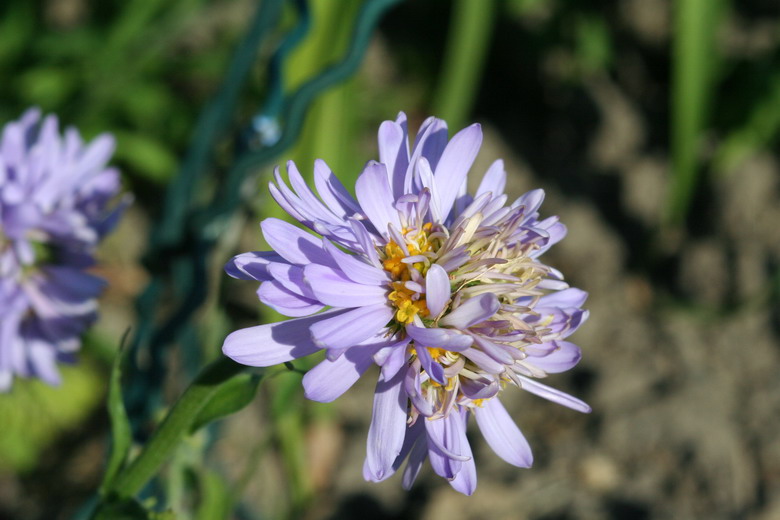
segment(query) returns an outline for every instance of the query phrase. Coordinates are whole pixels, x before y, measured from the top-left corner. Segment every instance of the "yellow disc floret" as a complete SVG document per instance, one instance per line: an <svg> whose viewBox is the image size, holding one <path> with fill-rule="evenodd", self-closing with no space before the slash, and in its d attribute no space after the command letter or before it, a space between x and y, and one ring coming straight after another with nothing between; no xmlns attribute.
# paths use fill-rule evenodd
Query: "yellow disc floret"
<svg viewBox="0 0 780 520"><path fill-rule="evenodd" d="M425 299L421 298L414 300L413 299L417 294L405 287L403 282L393 282L392 284L394 289L387 297L397 309L396 316L397 321L404 324L408 324L414 322L414 316L419 314L424 317L428 315L428 311Z"/></svg>
<svg viewBox="0 0 780 520"><path fill-rule="evenodd" d="M393 240L389 241L384 248L383 255L383 267L391 276L392 280L391 285L392 289L387 298L397 309L395 317L400 324L413 323L415 316L427 317L429 313L424 296L415 290L408 288L405 284L413 279L411 269L416 270L424 278L430 264L428 260L411 263L403 262L407 258L429 254L435 250L435 244L429 237L432 227L432 223L426 223L419 229L403 229L402 233L405 240L405 249Z"/></svg>

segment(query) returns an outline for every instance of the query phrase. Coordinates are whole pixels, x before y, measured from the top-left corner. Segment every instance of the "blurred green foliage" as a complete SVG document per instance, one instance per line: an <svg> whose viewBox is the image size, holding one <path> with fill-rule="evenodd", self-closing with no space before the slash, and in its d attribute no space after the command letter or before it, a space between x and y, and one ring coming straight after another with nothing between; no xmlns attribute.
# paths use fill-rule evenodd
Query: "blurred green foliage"
<svg viewBox="0 0 780 520"><path fill-rule="evenodd" d="M33 468L46 448L64 431L76 429L102 401L102 389L104 385L101 369L90 363L82 363L76 366L66 366L61 368L62 384L58 387L51 387L38 380L16 379L12 392L0 395L0 416L2 423L0 430L0 470L28 471Z"/></svg>
<svg viewBox="0 0 780 520"><path fill-rule="evenodd" d="M90 2L79 0L21 0L0 2L0 106L0 122L16 118L31 104L58 115L63 124L76 126L87 139L107 130L116 136L118 146L115 159L129 183L154 185L166 182L175 171L178 160L202 104L221 79L226 60L245 23L241 14L254 8L251 2L188 0L162 0ZM0 413L4 423L0 431L0 467L29 470L35 463L40 451L63 430L70 429L90 415L102 400L107 383L91 363L63 369L64 382L62 388L49 388L37 381L19 381L10 395L0 395ZM112 339L108 348L115 349L118 342Z"/></svg>
<svg viewBox="0 0 780 520"><path fill-rule="evenodd" d="M769 149L776 145L780 131L780 66L770 71L766 81L766 88L756 98L752 106L746 112L745 120L730 132L718 148L713 160L716 171L723 172L733 171L741 162L752 154L762 149Z"/></svg>
<svg viewBox="0 0 780 520"><path fill-rule="evenodd" d="M242 11L252 7L242 2L191 0L163 0L88 2L81 0L4 1L0 6L0 77L5 78L0 84L0 120L5 121L18 116L25 107L35 105L58 114L64 122L77 126L87 138L106 131L114 133L118 140L116 159L127 175L156 183L166 182L174 172L178 157L186 142L202 102L218 82L233 43L242 28Z"/></svg>

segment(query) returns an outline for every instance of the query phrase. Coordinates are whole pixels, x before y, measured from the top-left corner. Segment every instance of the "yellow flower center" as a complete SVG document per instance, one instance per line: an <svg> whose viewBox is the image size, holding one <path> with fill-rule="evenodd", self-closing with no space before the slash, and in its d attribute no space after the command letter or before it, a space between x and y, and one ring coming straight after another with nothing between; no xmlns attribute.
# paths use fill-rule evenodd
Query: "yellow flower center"
<svg viewBox="0 0 780 520"><path fill-rule="evenodd" d="M415 315L428 316L428 311L425 298L413 299L417 294L405 287L403 282L393 282L392 285L394 290L389 293L388 298L397 309L395 317L400 323L407 324L412 323Z"/></svg>
<svg viewBox="0 0 780 520"><path fill-rule="evenodd" d="M383 267L391 276L394 281L391 284L392 289L387 298L397 309L395 317L400 324L408 324L413 322L416 315L424 317L429 314L424 296L413 290L408 288L405 283L412 280L411 269L417 270L423 278L431 262L423 261L412 263L403 262L407 257L422 255L433 252L436 245L430 238L432 223L426 223L420 230L414 229L403 229L402 233L406 241L407 254L402 247L392 240L388 242L383 251Z"/></svg>

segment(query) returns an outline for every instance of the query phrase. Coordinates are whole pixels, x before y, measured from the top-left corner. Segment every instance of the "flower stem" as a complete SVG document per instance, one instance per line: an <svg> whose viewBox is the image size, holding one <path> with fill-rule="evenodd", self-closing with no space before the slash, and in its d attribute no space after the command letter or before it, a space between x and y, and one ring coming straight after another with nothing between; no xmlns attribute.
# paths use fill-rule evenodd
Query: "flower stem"
<svg viewBox="0 0 780 520"><path fill-rule="evenodd" d="M246 368L227 358L221 358L205 368L170 410L158 429L137 458L124 470L118 475L108 495L114 498L127 499L139 493L150 479L157 473L160 467L169 457L182 438L189 434L190 430L199 413L206 405L219 387Z"/></svg>
<svg viewBox="0 0 780 520"><path fill-rule="evenodd" d="M494 0L475 2L471 0L459 0L453 4L453 12L448 41L433 113L449 122L452 128L461 128L470 111L480 82L491 37L495 11L497 6Z"/></svg>
<svg viewBox="0 0 780 520"><path fill-rule="evenodd" d="M671 101L671 137L672 173L663 224L671 229L683 227L701 174L700 155L702 140L711 110L711 102L718 59L716 41L717 31L723 10L723 2L703 0L677 0L673 2L674 10L673 22L674 26Z"/></svg>

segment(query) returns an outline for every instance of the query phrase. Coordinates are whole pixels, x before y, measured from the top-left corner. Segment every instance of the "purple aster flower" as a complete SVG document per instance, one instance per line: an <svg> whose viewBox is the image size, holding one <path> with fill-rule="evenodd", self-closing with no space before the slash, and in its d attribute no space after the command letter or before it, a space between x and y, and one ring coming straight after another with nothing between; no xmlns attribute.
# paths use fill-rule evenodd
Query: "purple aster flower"
<svg viewBox="0 0 780 520"><path fill-rule="evenodd" d="M230 276L262 282L257 294L263 303L294 319L235 331L226 339L222 350L232 359L251 366L270 366L325 349L327 357L303 377L306 397L326 403L339 397L373 364L380 366L363 474L368 481L382 481L406 464L402 484L409 489L427 457L435 472L464 494L472 494L476 486L476 471L465 429L471 414L489 445L503 460L520 467L531 467L532 455L528 443L499 400L501 390L511 385L584 413L590 411L588 404L536 381L574 366L581 358L580 348L564 340L586 320L585 292L568 287L559 271L540 262L539 257L567 233L556 217L538 219L544 192L536 189L509 203L504 191L506 176L502 160L493 162L473 197L466 193L466 178L482 142L481 126L474 124L448 139L446 122L430 117L422 125L410 149L405 115L401 112L396 121L385 121L379 128L379 162L369 161L357 181L354 199L321 159L315 162L314 179L318 196L307 186L292 161L287 164L289 187L277 169L269 190L281 207L315 234L271 217L260 223L265 239L275 251L239 254L225 267Z"/></svg>
<svg viewBox="0 0 780 520"><path fill-rule="evenodd" d="M40 110L30 109L19 120L6 124L0 137L0 309L0 392L10 389L14 376L35 377L55 386L60 380L57 361L72 361L80 345L80 335L96 318L97 305L96 298L106 283L87 271L94 262L93 255L98 242L116 223L128 200L109 209L110 202L118 192L120 184L118 170L104 166L114 150L114 138L103 134L87 145L75 129L69 127L61 137L56 116L41 117Z"/></svg>

